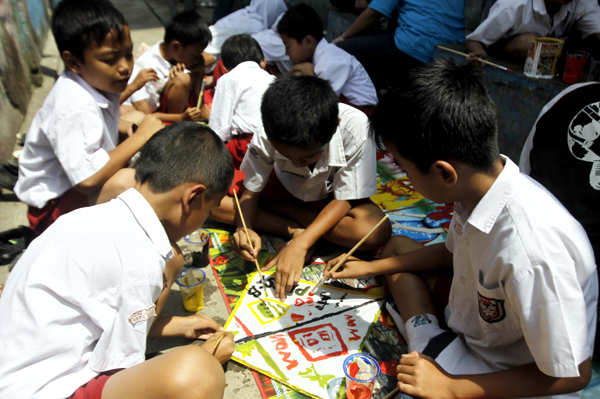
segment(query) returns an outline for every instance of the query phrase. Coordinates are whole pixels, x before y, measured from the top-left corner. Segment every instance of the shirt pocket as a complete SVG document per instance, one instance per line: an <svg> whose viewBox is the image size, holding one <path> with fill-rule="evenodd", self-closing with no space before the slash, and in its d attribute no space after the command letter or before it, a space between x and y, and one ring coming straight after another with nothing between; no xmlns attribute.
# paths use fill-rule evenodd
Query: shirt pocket
<svg viewBox="0 0 600 399"><path fill-rule="evenodd" d="M519 324L518 319L506 297L504 290L500 287L492 288L487 288L478 282L476 295L477 307L479 314L478 320L484 336L484 340L487 346L507 345L515 342L523 336Z"/></svg>

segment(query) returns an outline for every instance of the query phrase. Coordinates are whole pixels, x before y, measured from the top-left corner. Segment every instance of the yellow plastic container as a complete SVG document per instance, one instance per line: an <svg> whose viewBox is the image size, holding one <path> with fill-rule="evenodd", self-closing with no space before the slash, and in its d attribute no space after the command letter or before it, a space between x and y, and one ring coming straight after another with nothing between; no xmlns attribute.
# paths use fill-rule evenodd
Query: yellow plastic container
<svg viewBox="0 0 600 399"><path fill-rule="evenodd" d="M179 286L182 297L184 307L187 311L195 313L201 310L204 306L203 293L203 285L205 278L205 274L203 270L196 268L184 268L176 280L176 284Z"/></svg>

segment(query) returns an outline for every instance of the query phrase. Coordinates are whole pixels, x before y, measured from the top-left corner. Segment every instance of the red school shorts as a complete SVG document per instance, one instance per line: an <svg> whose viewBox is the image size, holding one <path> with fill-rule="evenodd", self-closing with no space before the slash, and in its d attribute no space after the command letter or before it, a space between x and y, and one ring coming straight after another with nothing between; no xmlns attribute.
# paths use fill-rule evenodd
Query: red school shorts
<svg viewBox="0 0 600 399"><path fill-rule="evenodd" d="M113 374L109 375L105 374L100 374L95 377L80 387L69 397L66 399L101 399L102 395L102 392L107 381Z"/></svg>
<svg viewBox="0 0 600 399"><path fill-rule="evenodd" d="M41 234L59 217L76 209L88 206L88 197L72 188L60 197L50 200L42 209L30 206L28 208L28 218L31 228L38 237Z"/></svg>

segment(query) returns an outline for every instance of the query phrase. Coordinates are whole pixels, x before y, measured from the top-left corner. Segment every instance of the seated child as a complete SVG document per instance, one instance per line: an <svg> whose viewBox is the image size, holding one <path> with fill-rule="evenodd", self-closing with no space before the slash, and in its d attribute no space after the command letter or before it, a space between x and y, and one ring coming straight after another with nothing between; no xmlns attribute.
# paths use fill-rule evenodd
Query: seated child
<svg viewBox="0 0 600 399"><path fill-rule="evenodd" d="M328 273L335 260L330 261L324 272L334 278L351 278L384 274L402 319L397 326L404 327L410 353L402 356L398 369L398 386L403 393L424 398L538 397L578 398L590 379L598 293L598 284L593 252L583 228L554 197L537 182L519 172L518 166L498 151L495 105L489 97L480 78L481 74L472 64L457 65L449 61L436 61L416 71L412 77L384 95L371 118L371 130L379 143L383 143L409 178L416 191L436 203L454 203L454 213L446 242L425 247L405 237L394 237L385 247L379 260L368 262L351 259L338 272ZM450 331L441 330L435 312L432 296L444 281L434 278L449 267L454 269L445 316Z"/></svg>
<svg viewBox="0 0 600 399"><path fill-rule="evenodd" d="M210 116L209 125L221 138L224 142L228 142L227 146L233 158L235 168L239 169L252 135L262 127L260 108L262 96L275 77L264 70L266 61L259 45L251 36L243 34L232 36L224 42L222 49L222 62L228 73L220 78L218 86L216 87Z"/></svg>
<svg viewBox="0 0 600 399"><path fill-rule="evenodd" d="M8 278L0 303L0 349L3 353L0 365L0 396L4 398L63 398L86 399L147 398L223 398L225 379L221 364L230 358L234 348L233 335L224 332L218 323L201 314L184 317L157 317L183 264L183 256L179 252L179 267L170 269L166 262L175 257L170 244L201 227L212 208L218 205L232 181L233 166L224 144L210 129L190 121L167 127L149 140L135 166L135 186L108 203L78 210L62 217L30 245ZM146 337L179 336L191 339L207 339L203 346L187 345L145 362ZM224 334L224 338L217 346L217 339Z"/></svg>
<svg viewBox="0 0 600 399"><path fill-rule="evenodd" d="M108 1L90 1L64 0L56 7L52 22L52 31L66 68L59 78L32 122L19 162L19 177L14 190L19 199L29 205L28 217L32 229L39 234L49 226L57 217L72 210L110 198L111 184L124 184L126 188L133 186L133 181L109 181L114 174L128 164L129 160L162 125L156 117L149 117L141 124L136 133L119 144L117 126L119 119L119 94L125 90L132 70L132 44L129 28L122 14Z"/></svg>
<svg viewBox="0 0 600 399"><path fill-rule="evenodd" d="M240 220L232 241L235 251L247 260L253 260L261 248L261 240L254 228L292 238L266 266L265 271L277 265L275 296L283 300L286 294L299 280L306 258L311 256L313 246L320 238L350 248L363 238L384 215L368 198L376 192L376 156L374 142L367 135L367 118L362 112L344 104L338 104L338 99L328 82L317 77L282 75L275 80L264 94L261 107L264 128L254 134L240 169L245 173L244 188L240 202L254 248L252 253ZM387 241L391 233L391 224L385 222L360 248L364 250L377 249ZM223 206L233 209L234 204L224 202Z"/></svg>
<svg viewBox="0 0 600 399"><path fill-rule="evenodd" d="M165 28L164 40L159 42L144 52L135 63L130 79L130 83L134 81L142 69L153 68L158 77L158 81L148 81L143 88L135 92L124 104L130 107L123 107L123 115L135 109L145 114L157 113L158 117L165 122L174 122L186 120L198 121L207 119L206 110L202 113L197 107L200 88L204 74L204 59L203 52L211 38L211 34L204 19L195 11L187 11L175 16ZM128 115L127 120L134 121L135 119ZM180 67L171 72L174 66ZM178 73L184 69L188 71Z"/></svg>
<svg viewBox="0 0 600 399"><path fill-rule="evenodd" d="M467 36L466 47L471 60L478 58L487 59L487 50L517 61L524 62L533 39L540 37L552 37L562 39L567 39L574 28L580 30L584 38L591 35L596 36L596 44L600 38L600 7L597 0L498 0L490 9L488 16L477 28L474 32Z"/></svg>
<svg viewBox="0 0 600 399"><path fill-rule="evenodd" d="M271 28L255 33L251 35L259 44L267 61L267 70L276 75L289 73L293 66L293 63L286 54L285 46L280 36L277 32L277 25L284 14L281 14L275 23Z"/></svg>
<svg viewBox="0 0 600 399"><path fill-rule="evenodd" d="M329 81L336 94L345 102L362 110L368 114L377 101L377 92L368 74L356 58L333 44L329 44L323 36L323 23L314 9L304 3L300 3L290 8L284 15L276 28L286 48L286 53L295 64L292 73L313 75Z"/></svg>

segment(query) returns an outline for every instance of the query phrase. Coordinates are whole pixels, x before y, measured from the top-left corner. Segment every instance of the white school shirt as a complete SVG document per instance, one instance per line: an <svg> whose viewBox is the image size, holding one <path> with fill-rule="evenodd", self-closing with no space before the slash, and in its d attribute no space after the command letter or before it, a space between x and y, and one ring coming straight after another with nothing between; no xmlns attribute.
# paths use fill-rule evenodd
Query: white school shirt
<svg viewBox="0 0 600 399"><path fill-rule="evenodd" d="M137 102L145 100L149 103L151 111L154 112L160 107L160 99L166 84L169 79L169 72L173 65L162 56L160 52L160 46L164 41L160 41L149 48L135 61L132 73L128 83L131 84L143 69L152 68L154 69L159 79L158 81L149 81L139 90L133 93L123 104L132 105Z"/></svg>
<svg viewBox="0 0 600 399"><path fill-rule="evenodd" d="M48 201L60 197L70 189L98 172L109 160L108 152L114 149L118 143L119 95L111 93L103 95L75 73L65 70L60 76L35 117L28 132L23 150L19 159L19 177L14 189L15 194L22 202L37 208L43 208Z"/></svg>
<svg viewBox="0 0 600 399"><path fill-rule="evenodd" d="M79 387L102 372L115 369L132 367L145 361L146 338L155 314L155 303L162 290L165 264L173 255L168 237L153 210L141 194L133 188L108 203L76 210L61 217L30 245L9 276L0 303L0 397L15 399L55 399L68 397Z"/></svg>
<svg viewBox="0 0 600 399"><path fill-rule="evenodd" d="M266 30L272 27L279 16L287 11L287 6L283 0L252 0L249 6L234 12L222 18L209 27L212 35L212 39L205 51L216 56L220 55L223 42L229 37L236 34L252 34Z"/></svg>
<svg viewBox="0 0 600 399"><path fill-rule="evenodd" d="M293 68L293 63L286 54L285 46L280 36L277 32L277 27L279 22L285 13L282 13L277 19L271 28L255 33L251 35L259 44L268 63L275 64L282 74L287 74Z"/></svg>
<svg viewBox="0 0 600 399"><path fill-rule="evenodd" d="M535 362L542 372L552 377L574 377L579 375L578 366L592 355L595 332L598 283L593 251L583 228L549 192L534 180L520 173L518 167L505 156L505 167L492 186L472 212L459 202L455 203L455 212L449 230L446 246L453 255L454 274L446 316L449 327L461 334L470 350L497 370L504 370Z"/></svg>
<svg viewBox="0 0 600 399"><path fill-rule="evenodd" d="M474 32L467 36L467 40L479 41L486 47L500 40L526 33L532 32L544 37L552 37L562 39L568 38L570 32L575 28L581 31L584 38L591 34L600 33L600 7L597 0L574 0L567 4L562 5L559 11L553 16L548 15L544 0L498 0L491 8L488 16L477 28Z"/></svg>
<svg viewBox="0 0 600 399"><path fill-rule="evenodd" d="M273 167L282 185L295 197L305 202L324 200L333 195L334 199L351 200L367 198L376 193L376 150L374 141L369 137L367 126L367 118L365 114L354 108L344 104L339 104L339 115L341 121L331 140L325 147L323 155L317 162L312 171L307 167L297 167L288 159L276 151L270 143L262 127L253 136L240 168L245 174L244 186L252 192L261 192L266 185Z"/></svg>
<svg viewBox="0 0 600 399"><path fill-rule="evenodd" d="M334 44L328 43L326 39L322 38L315 50L313 58L313 67L316 76L329 81L333 89L337 95L344 95L351 104L359 106L362 105L377 105L377 92L368 74L360 62L353 56Z"/></svg>
<svg viewBox="0 0 600 399"><path fill-rule="evenodd" d="M260 108L263 94L275 78L274 76L265 71L254 61L247 61L241 63L220 78L216 88L210 116L209 125L225 142L231 140L232 136L239 133L255 133L262 125Z"/></svg>

